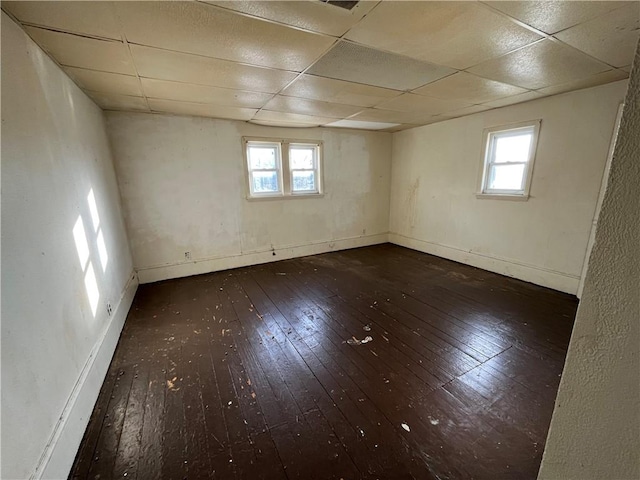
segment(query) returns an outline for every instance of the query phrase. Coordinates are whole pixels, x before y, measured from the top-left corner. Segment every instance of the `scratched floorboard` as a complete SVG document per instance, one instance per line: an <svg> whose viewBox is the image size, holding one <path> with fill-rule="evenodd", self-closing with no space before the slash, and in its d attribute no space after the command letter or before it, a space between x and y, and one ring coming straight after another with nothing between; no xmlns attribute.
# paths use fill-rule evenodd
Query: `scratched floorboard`
<svg viewBox="0 0 640 480"><path fill-rule="evenodd" d="M382 478L397 479L534 479L538 470L577 304L574 297L407 249L386 244L145 285L139 289L69 478L219 479L329 479ZM356 346L345 341L368 337L373 340Z"/></svg>

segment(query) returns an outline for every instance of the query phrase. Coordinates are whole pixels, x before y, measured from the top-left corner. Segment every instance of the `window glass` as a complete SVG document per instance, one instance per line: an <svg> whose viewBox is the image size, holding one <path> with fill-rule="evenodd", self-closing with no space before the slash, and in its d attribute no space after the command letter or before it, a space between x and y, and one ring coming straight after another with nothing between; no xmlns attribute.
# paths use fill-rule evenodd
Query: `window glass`
<svg viewBox="0 0 640 480"><path fill-rule="evenodd" d="M494 190L521 190L525 166L524 164L516 164L514 165L494 165L490 172L489 185L489 189Z"/></svg>
<svg viewBox="0 0 640 480"><path fill-rule="evenodd" d="M314 169L314 160L315 148L291 147L290 152L290 164L292 170L299 169Z"/></svg>
<svg viewBox="0 0 640 480"><path fill-rule="evenodd" d="M253 177L253 191L256 193L270 193L279 191L277 171L254 171L252 175Z"/></svg>
<svg viewBox="0 0 640 480"><path fill-rule="evenodd" d="M294 192L305 191L316 191L315 173L312 169L312 171L294 171L292 174L292 189Z"/></svg>
<svg viewBox="0 0 640 480"><path fill-rule="evenodd" d="M261 146L249 146L248 151L251 169L275 169L277 160L277 147Z"/></svg>
<svg viewBox="0 0 640 480"><path fill-rule="evenodd" d="M494 163L514 162L527 162L529 154L529 150L532 137L532 132L528 132L524 134L514 135L499 136L496 138Z"/></svg>

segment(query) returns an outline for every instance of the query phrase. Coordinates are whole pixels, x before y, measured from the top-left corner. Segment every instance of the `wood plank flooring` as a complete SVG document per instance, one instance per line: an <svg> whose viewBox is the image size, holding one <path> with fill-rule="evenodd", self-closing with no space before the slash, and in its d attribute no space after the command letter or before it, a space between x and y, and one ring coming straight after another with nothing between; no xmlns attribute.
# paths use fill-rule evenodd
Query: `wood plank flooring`
<svg viewBox="0 0 640 480"><path fill-rule="evenodd" d="M393 245L385 244L140 286L69 478L216 479L358 479L534 479L537 474L577 305L574 297ZM370 336L371 342L355 344Z"/></svg>

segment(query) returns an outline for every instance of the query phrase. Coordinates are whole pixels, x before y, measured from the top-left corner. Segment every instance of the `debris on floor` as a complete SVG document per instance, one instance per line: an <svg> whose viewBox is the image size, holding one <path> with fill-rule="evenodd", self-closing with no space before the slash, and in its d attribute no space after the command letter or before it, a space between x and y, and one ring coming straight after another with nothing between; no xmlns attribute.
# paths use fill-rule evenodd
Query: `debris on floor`
<svg viewBox="0 0 640 480"><path fill-rule="evenodd" d="M369 324L363 326L363 330L368 332L371 331L371 325Z"/></svg>
<svg viewBox="0 0 640 480"><path fill-rule="evenodd" d="M408 432L410 432L410 428L407 424L403 423L401 425L403 429L407 431Z"/></svg>
<svg viewBox="0 0 640 480"><path fill-rule="evenodd" d="M370 336L366 336L364 339L360 340L353 336L353 337L347 340L346 343L357 346L362 344L366 344L374 339Z"/></svg>

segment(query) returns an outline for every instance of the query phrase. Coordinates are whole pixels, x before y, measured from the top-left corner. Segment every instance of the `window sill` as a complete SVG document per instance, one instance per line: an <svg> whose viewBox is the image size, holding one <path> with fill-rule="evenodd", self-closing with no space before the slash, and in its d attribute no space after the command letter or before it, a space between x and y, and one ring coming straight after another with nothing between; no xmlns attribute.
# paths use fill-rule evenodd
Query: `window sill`
<svg viewBox="0 0 640 480"><path fill-rule="evenodd" d="M514 201L526 201L529 199L529 195L507 194L483 193L477 193L475 198L482 199L507 200Z"/></svg>
<svg viewBox="0 0 640 480"><path fill-rule="evenodd" d="M323 193L316 193L314 194L306 194L284 195L256 196L257 197L246 197L246 200L251 202L258 201L258 202L263 201L286 200L299 199L304 199L321 198L326 195Z"/></svg>

